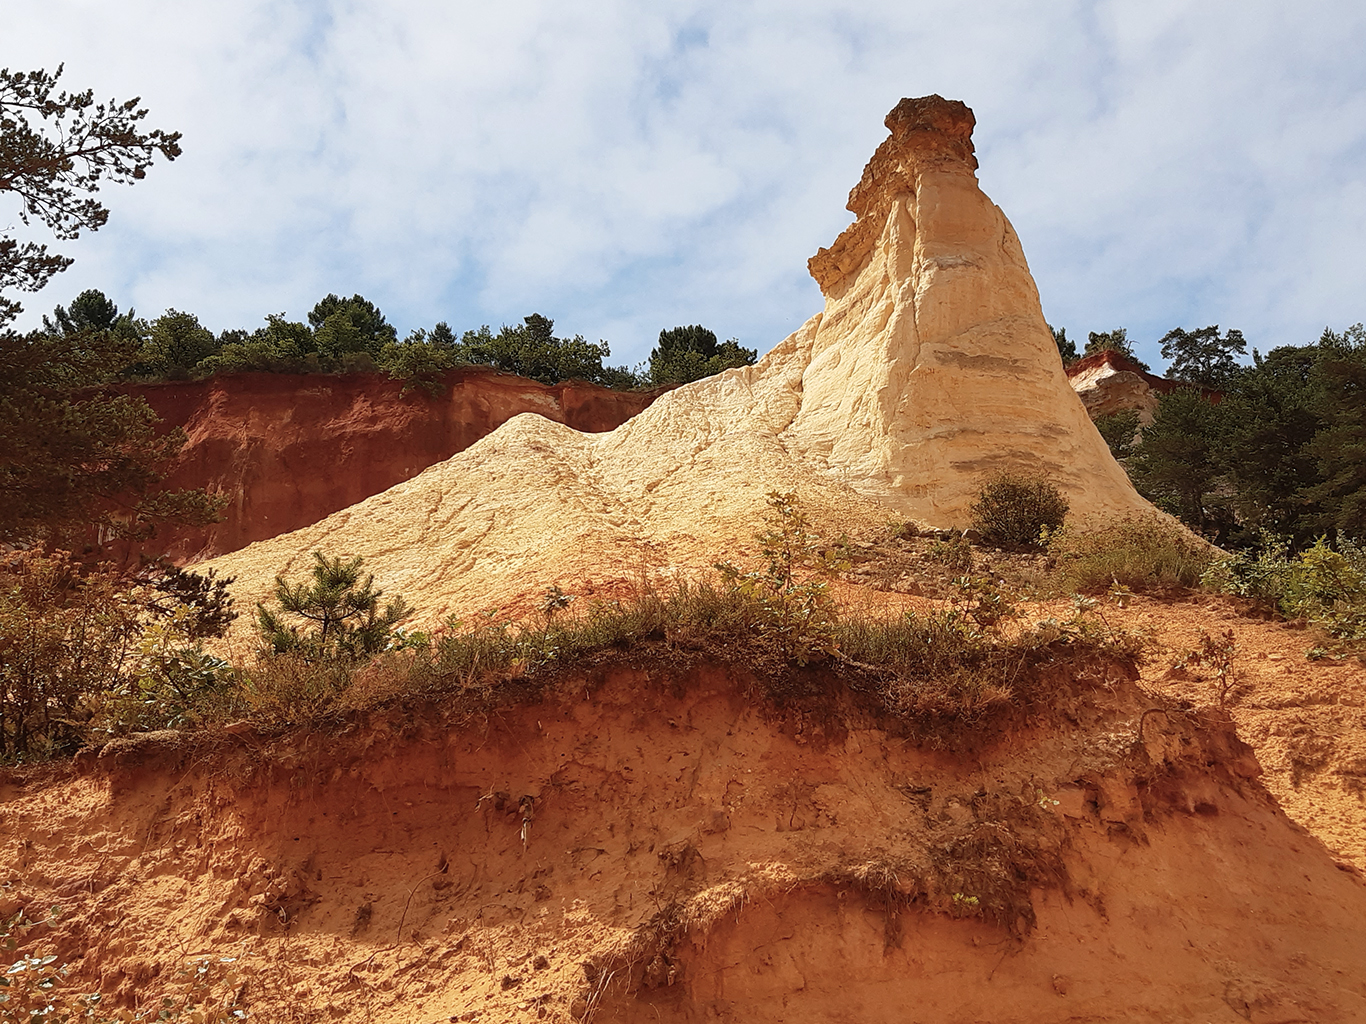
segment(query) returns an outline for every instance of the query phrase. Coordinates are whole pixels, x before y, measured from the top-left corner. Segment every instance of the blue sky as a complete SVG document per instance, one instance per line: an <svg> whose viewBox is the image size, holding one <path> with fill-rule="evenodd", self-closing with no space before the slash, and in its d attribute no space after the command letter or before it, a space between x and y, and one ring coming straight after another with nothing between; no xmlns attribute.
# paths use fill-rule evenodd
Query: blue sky
<svg viewBox="0 0 1366 1024"><path fill-rule="evenodd" d="M65 85L112 97L142 96L153 125L182 130L185 155L133 187L102 192L113 214L103 230L55 247L78 262L26 305L21 327L90 286L147 316L171 307L194 312L212 329L259 325L273 311L301 319L323 293L363 293L403 332L444 319L458 330L544 313L564 332L609 340L615 364L643 360L661 327L699 322L764 352L822 305L804 262L849 222L845 197L885 131L881 120L899 98L937 92L974 108L981 184L1015 224L1040 289L1046 317L1074 337L1123 325L1156 366L1158 338L1171 327L1236 326L1262 351L1366 319L1366 5L1357 0L1068 2L1064 0L668 2L500 0L499 4L374 0L344 2L7 0L1 60L13 69L66 65Z"/></svg>

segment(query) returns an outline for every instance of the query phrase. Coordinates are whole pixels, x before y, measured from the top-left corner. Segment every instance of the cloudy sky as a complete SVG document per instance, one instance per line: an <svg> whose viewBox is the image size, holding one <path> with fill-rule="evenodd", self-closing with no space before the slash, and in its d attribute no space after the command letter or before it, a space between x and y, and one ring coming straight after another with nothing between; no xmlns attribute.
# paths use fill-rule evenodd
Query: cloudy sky
<svg viewBox="0 0 1366 1024"><path fill-rule="evenodd" d="M444 319L458 330L543 312L564 332L609 340L615 363L644 359L661 327L697 322L765 351L822 305L804 262L847 224L846 195L885 132L881 120L899 98L937 92L974 108L981 184L1017 226L1050 319L1074 337L1123 325L1155 365L1158 338L1173 326L1235 325L1263 350L1366 319L1366 6L1358 0L935 1L727 0L723 2L324 0L6 0L0 62L15 70L66 65L65 85L120 99L140 94L155 126L183 131L184 157L155 167L140 185L101 193L113 213L105 229L57 248L78 262L26 305L20 327L90 286L147 316L169 307L195 312L212 329L257 325L272 311L300 319L325 292L363 293L403 332Z"/></svg>

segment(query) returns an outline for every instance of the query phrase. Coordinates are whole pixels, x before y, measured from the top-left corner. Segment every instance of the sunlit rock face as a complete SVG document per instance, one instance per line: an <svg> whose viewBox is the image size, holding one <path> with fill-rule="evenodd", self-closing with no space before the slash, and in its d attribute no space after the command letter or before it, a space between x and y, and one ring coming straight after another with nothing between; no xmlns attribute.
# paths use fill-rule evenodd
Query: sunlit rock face
<svg viewBox="0 0 1366 1024"><path fill-rule="evenodd" d="M886 119L892 135L879 147L849 199L856 221L809 264L826 297L825 308L755 364L679 387L609 433L586 434L535 415L517 415L469 448L402 483L308 527L216 560L224 575L236 575L239 601L266 595L277 572L305 567L313 549L364 556L386 588L404 594L431 619L491 606L528 613L551 583L591 595L611 595L653 577L709 573L717 558L753 558L768 491L795 492L818 533L869 537L897 518L939 528L967 526L971 505L987 476L1005 469L1044 475L1067 493L1075 519L1151 508L1133 490L1069 385L1018 240L1005 217L978 188L971 142L972 114L963 104L936 97L902 101Z"/></svg>
<svg viewBox="0 0 1366 1024"><path fill-rule="evenodd" d="M1068 379L1093 421L1107 416L1129 411L1138 413L1140 425L1151 425L1157 409L1160 395L1182 386L1179 382L1168 380L1148 372L1134 360L1117 351L1103 350L1084 357L1066 368Z"/></svg>
<svg viewBox="0 0 1366 1024"><path fill-rule="evenodd" d="M1078 512L1123 511L1146 507L1111 456L1067 381L1019 241L1008 220L977 186L972 142L973 114L964 104L932 96L901 101L885 120L892 134L877 150L848 201L857 221L808 263L827 300L803 377L802 409L785 436L809 458L827 463L863 492L884 495L907 513L935 524L962 525L983 476L1003 469L1042 472L1064 490Z"/></svg>

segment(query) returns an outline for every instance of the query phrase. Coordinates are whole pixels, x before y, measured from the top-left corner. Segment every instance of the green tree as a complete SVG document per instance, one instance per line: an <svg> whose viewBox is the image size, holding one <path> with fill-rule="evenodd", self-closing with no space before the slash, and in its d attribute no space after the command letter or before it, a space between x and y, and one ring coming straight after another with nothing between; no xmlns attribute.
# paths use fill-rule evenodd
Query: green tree
<svg viewBox="0 0 1366 1024"><path fill-rule="evenodd" d="M1339 530L1352 539L1366 538L1366 326L1357 324L1340 333L1325 329L1319 343L1320 355L1314 370L1317 388L1316 404L1324 423L1306 449L1316 459L1322 480L1309 490L1309 496L1322 503L1322 528Z"/></svg>
<svg viewBox="0 0 1366 1024"><path fill-rule="evenodd" d="M221 504L200 492L156 493L162 469L184 441L181 432L160 433L155 414L144 401L97 391L133 360L139 340L108 321L117 311L97 293L85 293L57 316L57 329L21 335L11 330L0 330L0 544L21 544L84 536L94 527L108 534L148 536L159 519L210 522ZM179 133L142 129L138 99L95 103L92 92L57 92L62 67L54 73L0 70L0 191L18 195L22 223L40 222L62 240L105 225L109 212L93 197L104 182L129 183L142 179L158 153L171 161L180 155ZM11 323L23 307L3 294L8 291L36 291L72 262L35 242L24 242L0 236L0 329Z"/></svg>
<svg viewBox="0 0 1366 1024"><path fill-rule="evenodd" d="M120 318L117 305L97 289L89 289L79 294L71 303L69 309L60 305L55 307L53 320L43 316L44 330L53 333L73 334L85 331L104 331L114 329Z"/></svg>
<svg viewBox="0 0 1366 1024"><path fill-rule="evenodd" d="M168 521L200 526L214 521L227 498L207 496L202 490L168 492L155 489L186 438L181 430L163 431L157 416L144 399L102 390L135 355L138 340L99 330L57 335L36 331L23 335L7 330L0 337L0 459L0 543L21 545L36 542L83 544L95 530L105 537L151 538L158 523Z"/></svg>
<svg viewBox="0 0 1366 1024"><path fill-rule="evenodd" d="M1049 327L1065 367L1078 360L1079 356L1074 342L1066 337L1066 328L1054 328L1050 324Z"/></svg>
<svg viewBox="0 0 1366 1024"><path fill-rule="evenodd" d="M436 323L430 334L425 340L433 347L439 349L454 350L457 344L457 339L454 333L444 320Z"/></svg>
<svg viewBox="0 0 1366 1024"><path fill-rule="evenodd" d="M1325 424L1315 369L1322 351L1316 346L1284 346L1273 350L1264 357L1254 351L1254 363L1232 380L1224 393L1220 411L1228 429L1221 459L1222 469L1233 490L1238 519L1250 533L1263 530L1288 538L1298 548L1312 542L1326 525L1323 504L1312 496L1314 488L1324 482L1311 443Z"/></svg>
<svg viewBox="0 0 1366 1024"><path fill-rule="evenodd" d="M242 330L225 331L218 339L219 351L201 361L196 371L201 374L263 371L287 373L317 372L324 368L319 358L313 333L305 323L288 321L283 313L266 316L267 325L249 334Z"/></svg>
<svg viewBox="0 0 1366 1024"><path fill-rule="evenodd" d="M489 366L548 384L555 384L565 380L576 379L617 387L630 386L639 382L629 371L603 366L602 360L611 354L607 342L590 343L580 335L567 339L556 337L553 332L554 321L534 312L519 326L504 325L496 336L485 326L476 331L466 331L460 345L461 356L470 363Z"/></svg>
<svg viewBox="0 0 1366 1024"><path fill-rule="evenodd" d="M1227 425L1221 407L1212 404L1197 389L1181 388L1161 396L1153 423L1144 429L1140 443L1128 463L1130 474L1140 492L1161 507L1177 515L1192 528L1207 534L1220 532L1228 527L1228 512L1212 500L1221 488L1220 472Z"/></svg>
<svg viewBox="0 0 1366 1024"><path fill-rule="evenodd" d="M357 661L381 652L389 646L395 627L412 613L404 598L395 597L380 607L384 591L375 588L373 574L361 575L362 558L330 558L315 550L309 578L290 585L282 576L276 576L274 597L282 612L257 604L257 628L267 652L277 655L294 654L310 661ZM285 615L303 622L291 622Z"/></svg>
<svg viewBox="0 0 1366 1024"><path fill-rule="evenodd" d="M1240 330L1230 329L1221 338L1217 324L1193 331L1177 328L1170 331L1161 339L1161 356L1170 362L1165 374L1168 378L1192 383L1214 390L1221 390L1230 386L1239 371L1239 367L1234 356L1246 354L1246 342Z"/></svg>
<svg viewBox="0 0 1366 1024"><path fill-rule="evenodd" d="M718 344L716 334L701 325L693 325L661 330L656 347L652 351L649 358L649 382L655 386L686 383L710 376L729 368L754 364L757 354L755 350L742 348L734 338Z"/></svg>
<svg viewBox="0 0 1366 1024"><path fill-rule="evenodd" d="M110 347L111 359L115 352L121 353L124 345L132 346L134 350L145 342L150 325L137 317L134 310L120 315L117 305L98 289L87 289L81 293L66 307L59 305L55 307L51 318L43 316L43 329L46 333L67 336L108 334L120 344ZM130 367L111 364L108 368L112 374L126 372Z"/></svg>
<svg viewBox="0 0 1366 1024"><path fill-rule="evenodd" d="M1121 462L1133 454L1140 423L1139 413L1134 410L1123 410L1100 418L1095 421L1095 426L1105 441L1115 459Z"/></svg>
<svg viewBox="0 0 1366 1024"><path fill-rule="evenodd" d="M437 323L431 332L421 328L413 330L403 342L385 344L378 364L390 377L404 381L403 394L417 387L433 397L445 389L440 377L444 372L464 362L463 354L449 326L444 321Z"/></svg>
<svg viewBox="0 0 1366 1024"><path fill-rule="evenodd" d="M1127 328L1118 328L1111 331L1101 332L1088 332L1088 339L1082 356L1088 356L1103 351L1115 351L1129 358L1139 365L1145 371L1149 369L1148 365L1138 358L1133 351L1132 343L1127 337Z"/></svg>
<svg viewBox="0 0 1366 1024"><path fill-rule="evenodd" d="M343 299L334 294L329 294L317 303L307 317L314 330L316 348L322 359L343 363L347 356L368 355L372 361L379 361L385 345L397 342L397 334L376 305L357 293L349 299ZM351 365L359 368L363 365L353 360Z"/></svg>
<svg viewBox="0 0 1366 1024"><path fill-rule="evenodd" d="M139 99L95 103L92 89L79 93L56 92L63 69L60 65L56 72L0 70L0 192L13 192L21 199L20 220L27 226L36 218L62 240L78 238L82 230L96 230L107 222L109 211L93 197L104 182L129 183L142 179L158 153L171 161L180 155L180 133L141 129L147 110L138 108ZM36 292L72 261L33 241L23 244L6 235L0 237L0 328L4 328L23 310L21 305L3 294L7 291Z"/></svg>
<svg viewBox="0 0 1366 1024"><path fill-rule="evenodd" d="M131 372L159 378L184 378L204 360L218 352L220 345L212 332L202 326L195 314L170 309L150 323L147 339Z"/></svg>

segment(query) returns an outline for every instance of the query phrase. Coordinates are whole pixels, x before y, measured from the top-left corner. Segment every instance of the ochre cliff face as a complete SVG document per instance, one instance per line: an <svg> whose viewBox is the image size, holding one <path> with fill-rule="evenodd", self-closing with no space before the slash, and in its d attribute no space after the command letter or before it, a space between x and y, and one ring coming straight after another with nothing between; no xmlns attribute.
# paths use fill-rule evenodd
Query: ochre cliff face
<svg viewBox="0 0 1366 1024"><path fill-rule="evenodd" d="M667 581L689 572L709 579L718 560L751 557L771 492L796 492L815 533L870 540L893 518L938 528L970 526L970 506L991 474L1005 470L1044 476L1067 494L1074 523L1125 513L1157 514L1131 486L1068 382L1019 242L1005 216L978 188L971 145L972 114L964 105L934 97L902 101L886 120L892 134L875 153L848 203L858 220L809 264L825 295L825 308L756 363L677 388L610 433L583 434L534 416L515 417L477 444L387 491L300 531L225 557L215 567L237 578L235 593L242 604L267 596L277 573L293 574L306 567L313 549L363 556L381 584L421 608L424 625L489 606L525 612L552 583L574 593L611 593L646 578Z"/></svg>
<svg viewBox="0 0 1366 1024"><path fill-rule="evenodd" d="M978 187L972 142L973 114L964 104L932 96L901 101L885 120L891 135L879 146L847 202L857 221L808 263L826 298L803 377L803 407L787 433L790 445L837 471L853 486L929 522L963 525L984 478L1001 470L1045 475L1065 492L1076 514L1121 513L1148 509L1110 453L1068 384L1020 243L1006 216Z"/></svg>
<svg viewBox="0 0 1366 1024"><path fill-rule="evenodd" d="M234 551L251 543L307 526L382 491L463 450L512 417L528 411L583 432L610 431L647 407L659 392L617 392L577 381L550 386L485 368L462 368L445 374L442 393L432 398L418 388L402 395L402 383L379 374L309 375L246 373L189 382L130 386L122 390L144 397L168 427L182 427L188 440L164 484L167 489L200 488L230 496L224 521L206 529L162 528L154 545L179 561L192 561Z"/></svg>
<svg viewBox="0 0 1366 1024"><path fill-rule="evenodd" d="M1069 382L1080 398L1093 421L1121 412L1137 411L1141 425L1146 426L1153 422L1160 396L1183 386L1180 382L1169 380L1148 372L1134 360L1114 350L1103 350L1084 357L1068 366L1066 370ZM1218 402L1218 397L1214 392L1204 391L1212 401Z"/></svg>

